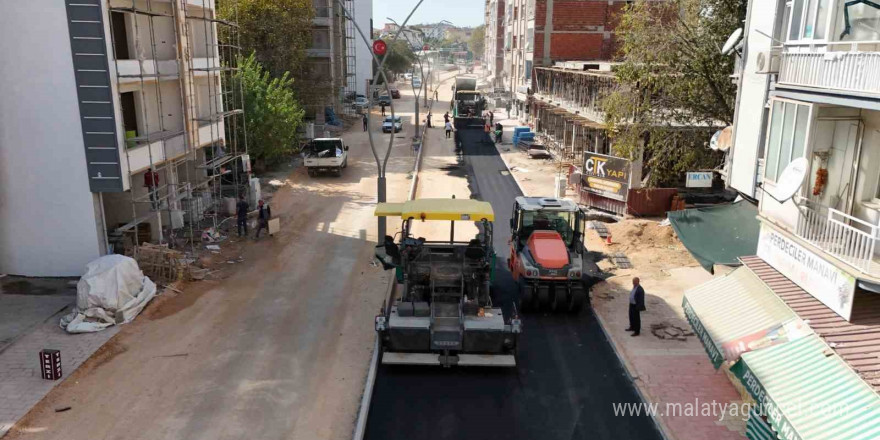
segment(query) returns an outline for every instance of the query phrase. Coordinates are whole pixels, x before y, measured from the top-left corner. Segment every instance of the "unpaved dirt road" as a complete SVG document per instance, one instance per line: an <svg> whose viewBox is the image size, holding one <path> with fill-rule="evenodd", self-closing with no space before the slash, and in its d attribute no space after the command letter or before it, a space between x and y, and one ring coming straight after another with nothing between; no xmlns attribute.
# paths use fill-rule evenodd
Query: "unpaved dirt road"
<svg viewBox="0 0 880 440"><path fill-rule="evenodd" d="M295 170L272 200L273 213L281 218L281 234L242 246L243 263L228 266L229 277L219 282L205 281L188 285L183 294L157 300L135 323L128 325L90 361L55 390L14 427L7 439L62 439L67 440L128 439L342 439L350 437L373 347L373 319L385 296L388 273L370 265L376 234L375 206L376 166L360 121L343 137L350 148L349 165L341 177L308 177L303 169ZM405 122L404 132L397 134L388 173L388 200L405 200L410 183L407 176L414 163L409 141L413 129L411 91L401 85L402 99L394 101ZM375 139L385 148L390 135L381 133L379 115L374 113ZM66 412L54 412L63 405L72 407Z"/></svg>

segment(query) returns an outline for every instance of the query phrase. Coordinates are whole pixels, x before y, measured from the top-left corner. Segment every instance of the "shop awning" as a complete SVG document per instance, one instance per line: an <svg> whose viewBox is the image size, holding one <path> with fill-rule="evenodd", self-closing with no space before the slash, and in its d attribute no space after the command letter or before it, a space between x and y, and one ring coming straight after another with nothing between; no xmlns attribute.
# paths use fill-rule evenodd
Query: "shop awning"
<svg viewBox="0 0 880 440"><path fill-rule="evenodd" d="M777 438L771 427L763 417L753 408L749 411L749 417L747 421L746 430L746 437L750 440L776 440Z"/></svg>
<svg viewBox="0 0 880 440"><path fill-rule="evenodd" d="M760 226L757 216L757 207L746 201L741 201L731 204L669 212L668 217L680 240L703 268L713 274L713 264L739 266L738 257L756 255Z"/></svg>
<svg viewBox="0 0 880 440"><path fill-rule="evenodd" d="M795 341L743 354L741 359L731 369L762 408L770 424L780 439L791 440L875 440L880 438L880 396L855 373L816 334Z"/></svg>
<svg viewBox="0 0 880 440"><path fill-rule="evenodd" d="M682 304L686 317L703 344L715 368L719 368L725 360L736 361L742 353L784 342L811 334L810 328L747 267L739 267L726 276L718 277L685 292Z"/></svg>

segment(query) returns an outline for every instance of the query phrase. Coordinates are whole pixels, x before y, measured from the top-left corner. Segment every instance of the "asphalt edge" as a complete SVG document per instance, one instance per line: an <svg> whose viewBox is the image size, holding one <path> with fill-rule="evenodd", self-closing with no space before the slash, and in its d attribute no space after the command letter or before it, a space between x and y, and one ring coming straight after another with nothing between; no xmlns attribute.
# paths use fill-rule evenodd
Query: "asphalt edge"
<svg viewBox="0 0 880 440"><path fill-rule="evenodd" d="M362 440L364 436L374 386L378 368L379 354L380 349L379 342L379 337L377 333L374 339L374 343L373 352L364 388L357 418L352 438L355 440ZM415 162L412 176L412 180L409 191L407 200L413 200L417 189L422 158L422 153L424 150L425 136L428 124L422 125L420 137L421 141ZM388 290L385 297L387 306L391 304L391 298L394 293L396 284L393 276L388 283ZM432 110L435 100L432 98L428 107L429 112ZM440 81L441 84L446 81Z"/></svg>
<svg viewBox="0 0 880 440"><path fill-rule="evenodd" d="M642 401L647 403L650 402L645 393L636 382L638 376L635 369L619 347L617 343L611 336L606 327L606 323L599 313L592 309L591 314L596 318L603 333L610 344L615 354L623 366L628 378ZM666 440L674 440L664 421L655 414L653 414L652 419L660 435ZM509 165L498 145L495 146L508 172L513 178L521 193L526 197L527 194Z"/></svg>

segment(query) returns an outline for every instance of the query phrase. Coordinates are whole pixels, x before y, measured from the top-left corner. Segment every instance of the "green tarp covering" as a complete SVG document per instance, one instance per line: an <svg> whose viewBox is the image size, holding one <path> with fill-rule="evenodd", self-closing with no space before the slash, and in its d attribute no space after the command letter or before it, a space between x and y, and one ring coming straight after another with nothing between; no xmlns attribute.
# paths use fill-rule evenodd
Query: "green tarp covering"
<svg viewBox="0 0 880 440"><path fill-rule="evenodd" d="M738 257L756 255L760 226L756 217L758 213L757 207L746 201L741 201L731 204L669 212L668 219L683 244L705 270L714 273L713 264L736 266L740 265Z"/></svg>

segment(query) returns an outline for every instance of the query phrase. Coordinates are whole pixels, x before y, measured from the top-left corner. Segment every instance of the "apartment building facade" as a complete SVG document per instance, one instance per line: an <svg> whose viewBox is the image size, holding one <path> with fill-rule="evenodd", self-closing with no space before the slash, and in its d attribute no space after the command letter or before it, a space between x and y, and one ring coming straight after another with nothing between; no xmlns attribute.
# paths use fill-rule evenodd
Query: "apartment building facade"
<svg viewBox="0 0 880 440"><path fill-rule="evenodd" d="M171 242L203 221L207 213L217 213L222 198L221 187L226 183L226 196L237 196L240 173L234 172L236 182L223 181L233 168L247 168L246 142L234 127L242 114L241 95L232 82L235 53L227 52L233 44L219 44L214 0L69 0L62 2L10 2L2 5L0 38L9 43L0 48L4 56L19 61L0 66L0 74L9 81L0 86L2 117L0 124L0 174L5 182L0 189L0 272L36 276L77 276L93 258L145 241Z"/></svg>
<svg viewBox="0 0 880 440"><path fill-rule="evenodd" d="M616 0L604 1L510 0L506 2L504 46L504 87L514 95L516 105L520 111L524 110L526 96L532 80L532 68L540 66L548 67L563 61L609 61L614 58L616 49L614 35L617 17L627 2Z"/></svg>
<svg viewBox="0 0 880 440"><path fill-rule="evenodd" d="M837 438L880 437L880 260L880 9L872 4L842 0L750 0L734 76L739 85L727 184L758 205L759 236L756 255L740 257L744 266L702 288L725 301L701 302L699 291L685 295L685 311L703 341L716 367L726 363L753 399L774 409L769 418L756 416L755 423L764 422L785 438L824 438L832 431ZM833 417L811 409L841 404L846 410ZM725 330L724 322L737 322L736 332ZM761 370L760 363L778 367Z"/></svg>
<svg viewBox="0 0 880 440"><path fill-rule="evenodd" d="M485 22L484 63L488 82L495 87L503 87L502 74L504 66L504 38L505 30L504 26L505 0L487 0L485 6Z"/></svg>

